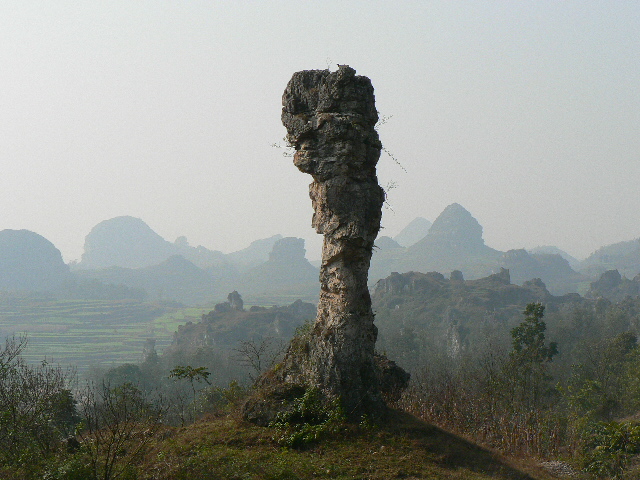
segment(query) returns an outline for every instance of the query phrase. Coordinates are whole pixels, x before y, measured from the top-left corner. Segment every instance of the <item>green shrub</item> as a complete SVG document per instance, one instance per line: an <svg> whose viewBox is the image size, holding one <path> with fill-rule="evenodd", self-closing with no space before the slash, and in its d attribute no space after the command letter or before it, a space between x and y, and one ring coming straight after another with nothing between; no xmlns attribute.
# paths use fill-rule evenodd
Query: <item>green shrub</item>
<svg viewBox="0 0 640 480"><path fill-rule="evenodd" d="M273 438L280 445L293 448L298 448L319 441L325 434L338 433L344 424L346 419L338 398L327 400L317 388L308 388L303 396L294 401L292 408L278 413L275 420L269 425L277 431Z"/></svg>
<svg viewBox="0 0 640 480"><path fill-rule="evenodd" d="M620 478L630 463L632 457L640 453L640 424L633 422L600 422L591 425L585 432L584 470L603 478Z"/></svg>
<svg viewBox="0 0 640 480"><path fill-rule="evenodd" d="M64 438L72 432L78 419L75 401L69 387L73 379L73 372L64 370L58 366L51 365L45 360L36 365L28 364L23 356L27 343L26 337L20 338L6 338L4 346L0 346L0 465L10 465L21 466L30 470L42 465L61 448Z"/></svg>
<svg viewBox="0 0 640 480"><path fill-rule="evenodd" d="M215 386L208 387L200 391L194 403L194 407L198 415L210 413L215 414L228 413L238 406L247 395L248 391L246 387L241 386L237 381L232 381L226 388Z"/></svg>
<svg viewBox="0 0 640 480"><path fill-rule="evenodd" d="M62 458L59 464L55 465L49 472L45 473L43 480L87 480L93 478L93 472L91 468L90 461L84 454L79 453L66 458Z"/></svg>

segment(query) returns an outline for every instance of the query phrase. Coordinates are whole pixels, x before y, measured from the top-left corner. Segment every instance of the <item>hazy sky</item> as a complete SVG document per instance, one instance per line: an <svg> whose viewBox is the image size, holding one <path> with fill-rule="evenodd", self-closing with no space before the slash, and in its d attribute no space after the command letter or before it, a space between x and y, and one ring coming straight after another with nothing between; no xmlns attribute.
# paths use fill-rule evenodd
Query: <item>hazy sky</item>
<svg viewBox="0 0 640 480"><path fill-rule="evenodd" d="M276 233L307 238L308 258L319 258L320 239L310 227L312 211L307 191L310 177L299 172L281 150L271 146L285 135L280 121L281 95L293 71L349 65L373 80L379 113L393 117L380 128L381 139L405 170L384 154L379 165L380 183L389 187L389 206L383 217L384 234L394 236L417 215L433 220L449 203L460 202L483 226L487 245L502 250L551 244L584 257L602 245L640 237L640 2L634 1L273 1L121 1L3 0L0 4L0 228L30 229L53 241L67 261L81 257L84 236L99 222L120 215L138 216L169 241L186 234L191 244L229 252Z"/></svg>

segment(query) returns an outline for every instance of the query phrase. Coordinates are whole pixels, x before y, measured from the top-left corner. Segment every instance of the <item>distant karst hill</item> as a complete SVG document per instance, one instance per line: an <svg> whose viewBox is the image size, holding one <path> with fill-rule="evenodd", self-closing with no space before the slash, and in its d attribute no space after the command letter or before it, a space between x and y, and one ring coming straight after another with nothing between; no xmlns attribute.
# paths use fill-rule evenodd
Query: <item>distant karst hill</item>
<svg viewBox="0 0 640 480"><path fill-rule="evenodd" d="M273 249L276 243L282 239L282 235L278 234L267 238L255 240L247 247L241 250L230 253L225 256L227 262L231 264L236 265L241 268L253 267L259 265L268 260Z"/></svg>
<svg viewBox="0 0 640 480"><path fill-rule="evenodd" d="M443 274L456 270L461 271L466 278L473 279L484 277L505 268L510 270L513 281L520 284L534 278L541 278L553 294L562 294L588 288L589 278L573 270L567 260L557 253L530 253L522 249L516 249L505 252L498 251L486 245L483 239L483 228L473 216L461 205L454 203L445 208L431 226L423 238L407 248L403 248L397 243L391 244L386 237L380 237L376 242L369 278L371 283L394 272L439 272Z"/></svg>
<svg viewBox="0 0 640 480"><path fill-rule="evenodd" d="M633 278L640 273L640 238L632 240L620 242L599 248L581 263L579 268L581 272L592 277L595 277L609 270L617 270L623 275L629 278Z"/></svg>
<svg viewBox="0 0 640 480"><path fill-rule="evenodd" d="M435 221L424 238L408 248L405 255L399 263L400 271L440 271L449 272L453 270L461 270L468 276L476 278L490 273L501 253L485 245L482 235L483 229L474 217L461 205L454 203L445 208Z"/></svg>
<svg viewBox="0 0 640 480"><path fill-rule="evenodd" d="M166 241L140 219L127 216L107 220L95 226L87 236L85 242L85 251L80 262L74 266L74 272L84 281L98 281L107 285L124 285L136 291L144 290L149 300L171 300L191 305L209 303L225 291L242 290L250 300L270 303L293 300L299 298L315 301L318 293L318 269L310 264L305 257L304 240L292 237L284 238L280 235L254 241L247 248L228 254L209 250L202 246L191 247L185 237L180 237L173 243Z"/></svg>
<svg viewBox="0 0 640 480"><path fill-rule="evenodd" d="M96 225L85 238L84 251L80 261L74 268L81 269L97 269L113 267L132 268L142 268L159 264L174 255L180 255L202 268L224 261L224 254L201 247L190 247L185 237L178 238L175 243L167 241L154 231L141 219L129 216L120 216L102 222Z"/></svg>
<svg viewBox="0 0 640 480"><path fill-rule="evenodd" d="M542 254L559 255L567 261L573 270L578 271L582 262L566 252L555 246L539 246L528 250L529 253L534 254Z"/></svg>
<svg viewBox="0 0 640 480"><path fill-rule="evenodd" d="M132 268L140 268L158 264L176 253L174 246L155 232L141 219L129 216L122 216L103 221L96 225L85 238L84 252L77 267L84 269L96 269L113 267Z"/></svg>
<svg viewBox="0 0 640 480"><path fill-rule="evenodd" d="M141 219L129 216L120 216L98 223L85 238L84 251L80 262L74 265L74 269L98 269L114 267L131 268L142 268L160 264L174 255L179 255L201 268L236 266L241 269L256 266L266 261L273 246L283 236L279 235L253 241L247 248L228 254L211 250L201 246L190 246L185 236L180 237L173 243L166 240L153 230Z"/></svg>
<svg viewBox="0 0 640 480"><path fill-rule="evenodd" d="M399 233L392 239L402 247L410 247L422 239L427 235L432 224L430 221L422 217L418 217L413 220Z"/></svg>
<svg viewBox="0 0 640 480"><path fill-rule="evenodd" d="M64 287L70 280L69 267L64 263L60 251L49 241L37 233L26 230L1 230L0 235L0 289L10 291L55 291Z"/></svg>
<svg viewBox="0 0 640 480"><path fill-rule="evenodd" d="M559 254L531 253L523 249L505 251L500 258L499 263L500 267L509 269L513 273L511 277L514 283L521 284L534 278L539 278L543 280L551 292L558 295L574 292L584 293L589 284L590 278L572 269L570 262Z"/></svg>
<svg viewBox="0 0 640 480"><path fill-rule="evenodd" d="M141 219L125 216L104 221L95 226L87 236L82 260L68 268L57 248L44 237L26 230L5 230L0 233L0 289L8 291L55 292L57 296L69 298L137 298L175 300L189 304L210 303L213 298L233 290L243 291L249 301L283 304L299 298L315 302L318 294L318 270L305 259L304 240L280 235L256 240L243 249L227 254L200 246L192 247L184 236L170 243L154 231ZM484 244L482 225L459 203L446 207L431 226L428 220L418 217L395 237L381 236L376 239L369 275L370 286L394 272L439 272L446 275L455 270L460 270L465 278L472 280L499 272L501 268L509 269L511 281L518 284L540 277L552 294L559 295L572 292L587 293L590 284L607 271L618 270L622 284L609 294L616 298L633 292L640 273L640 239L617 243L600 248L582 262L553 246L537 247L531 250L515 249L503 253Z"/></svg>
<svg viewBox="0 0 640 480"><path fill-rule="evenodd" d="M294 296L316 302L319 290L319 270L308 262L305 256L304 239L292 237L285 237L277 241L269 255L269 260L247 271L241 278L239 283L248 296L272 298L276 296L284 295L288 297Z"/></svg>
<svg viewBox="0 0 640 480"><path fill-rule="evenodd" d="M179 255L174 255L158 264L142 268L131 268L115 267L100 269L93 269L79 270L75 272L82 280L97 280L107 285L123 285L132 289L141 289L147 292L147 299L155 301L160 300L176 301L184 304L193 305L211 302L217 293L214 280L210 274Z"/></svg>

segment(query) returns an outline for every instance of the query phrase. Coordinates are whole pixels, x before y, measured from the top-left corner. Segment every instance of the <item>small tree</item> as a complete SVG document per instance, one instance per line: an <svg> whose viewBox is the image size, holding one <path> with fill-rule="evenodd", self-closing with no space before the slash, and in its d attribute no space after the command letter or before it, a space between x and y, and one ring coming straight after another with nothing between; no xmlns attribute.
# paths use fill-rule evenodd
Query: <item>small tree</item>
<svg viewBox="0 0 640 480"><path fill-rule="evenodd" d="M170 371L169 378L176 380L188 380L190 385L192 394L191 402L192 406L196 397L196 385L204 382L211 386L211 384L208 379L210 373L206 367L193 367L188 365L186 366L177 366ZM177 400L180 408L180 419L183 426L186 422L188 415L184 395L179 392ZM195 418L195 412L192 410L190 417Z"/></svg>
<svg viewBox="0 0 640 480"><path fill-rule="evenodd" d="M519 400L526 408L533 409L539 408L542 399L548 391L550 377L548 373L548 364L558 352L557 343L553 342L546 345L545 338L546 324L542 319L544 315L544 306L540 303L529 303L524 310L525 319L521 324L511 330L512 348L506 365L508 377L511 381L514 400Z"/></svg>
<svg viewBox="0 0 640 480"><path fill-rule="evenodd" d="M640 360L636 335L630 332L626 332L615 337L587 344L584 349L582 361L572 366L572 372L565 390L565 394L573 414L584 421L611 421L615 418L635 413L640 405L640 385L638 381L640 368Z"/></svg>
<svg viewBox="0 0 640 480"><path fill-rule="evenodd" d="M72 430L78 419L74 400L68 386L74 377L72 372L49 364L46 360L37 365L29 365L24 361L22 354L27 345L27 338L6 338L4 348L0 348L0 463L32 466L51 455Z"/></svg>
<svg viewBox="0 0 640 480"><path fill-rule="evenodd" d="M80 403L83 422L79 435L84 451L89 457L91 480L111 480L119 477L129 470L160 427L160 422L166 409L161 399L151 400L145 392L130 382L114 387L103 383L100 387L89 383L82 393Z"/></svg>
<svg viewBox="0 0 640 480"><path fill-rule="evenodd" d="M196 394L195 384L205 382L209 385L211 385L208 379L210 373L206 367L196 367L196 368L189 366L176 366L170 373L169 377L176 379L186 379L189 381L193 394L193 398L195 398Z"/></svg>
<svg viewBox="0 0 640 480"><path fill-rule="evenodd" d="M249 376L251 381L255 382L265 369L272 367L276 359L282 355L284 349L283 345L279 345L270 337L265 337L258 342L255 340L241 341L238 347L233 350L235 360L243 367L250 369Z"/></svg>

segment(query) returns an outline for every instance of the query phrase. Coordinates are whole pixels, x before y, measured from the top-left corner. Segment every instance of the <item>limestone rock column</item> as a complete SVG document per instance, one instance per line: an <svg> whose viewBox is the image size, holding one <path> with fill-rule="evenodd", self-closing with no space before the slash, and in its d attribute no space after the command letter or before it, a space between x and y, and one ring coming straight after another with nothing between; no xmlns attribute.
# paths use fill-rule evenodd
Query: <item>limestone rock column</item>
<svg viewBox="0 0 640 480"><path fill-rule="evenodd" d="M283 96L282 120L287 130L287 140L295 148L294 163L301 171L311 175L310 195L314 211L312 223L318 233L324 235L317 316L311 330L293 339L283 359L258 379L254 393L243 407L244 418L260 425L268 425L280 412L287 411L309 388L318 389L327 402L339 399L347 417L356 421L365 414L381 417L387 410L381 394L381 387L388 398L396 398L408 383L409 375L391 361L380 355L373 355L377 335L368 287L368 273L373 245L379 231L384 192L377 182L376 167L382 147L375 128L378 117L371 82L367 77L359 76L349 66L340 66L338 71L314 70L297 72L291 77Z"/></svg>
<svg viewBox="0 0 640 480"><path fill-rule="evenodd" d="M309 361L305 363L300 381L318 387L329 396L339 396L348 415L373 408L382 402L378 391L374 361L374 347L377 335L368 287L368 273L373 246L379 230L384 193L377 180L376 169L382 146L375 128L378 117L372 84L367 77L357 76L355 70L347 66L340 66L336 73L325 70L300 71L294 74L287 86L283 96L282 122L287 129L287 141L295 148L294 163L301 171L311 175L310 195L314 211L312 223L317 232L324 235L318 313L309 343Z"/></svg>

